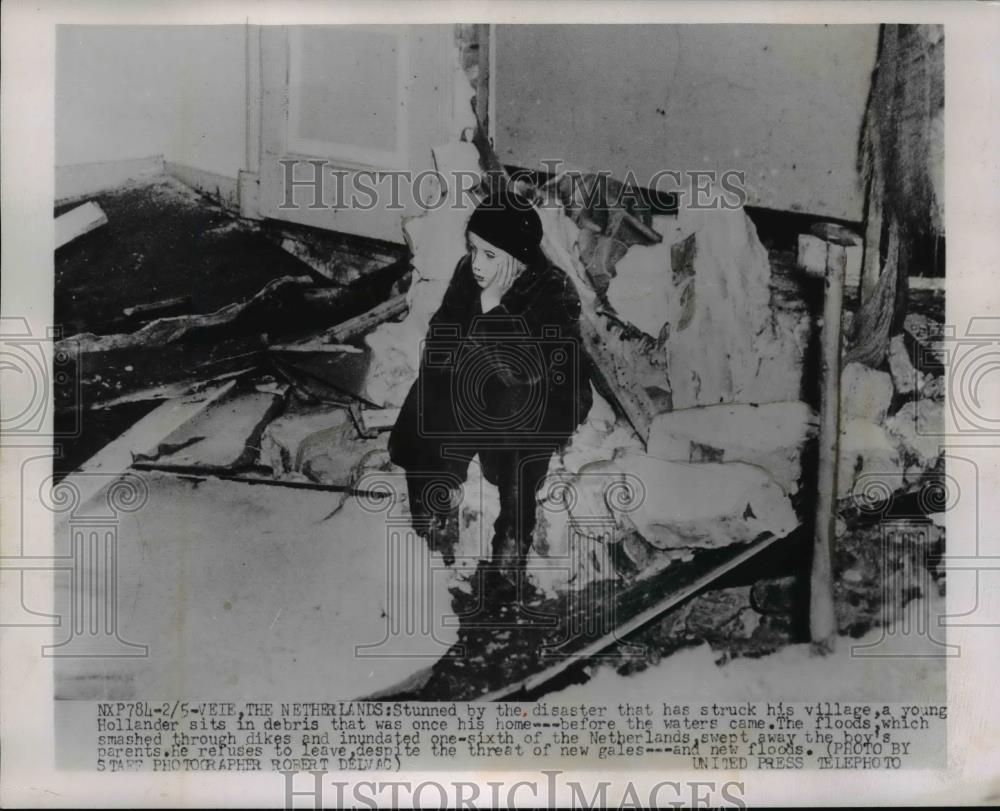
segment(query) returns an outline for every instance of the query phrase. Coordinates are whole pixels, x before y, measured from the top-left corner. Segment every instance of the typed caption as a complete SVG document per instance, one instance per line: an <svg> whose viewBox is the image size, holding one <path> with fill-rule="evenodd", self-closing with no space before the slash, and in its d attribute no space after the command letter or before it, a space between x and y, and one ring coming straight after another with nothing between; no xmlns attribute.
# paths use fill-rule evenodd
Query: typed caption
<svg viewBox="0 0 1000 811"><path fill-rule="evenodd" d="M677 704L662 701L606 704L504 703L251 702L124 701L120 702L57 702L57 738L62 738L59 766L104 772L349 771L395 772L463 765L477 769L505 769L527 764L595 764L605 767L714 769L852 769L889 770L942 767L946 759L947 706L835 702L788 703L780 701Z"/></svg>

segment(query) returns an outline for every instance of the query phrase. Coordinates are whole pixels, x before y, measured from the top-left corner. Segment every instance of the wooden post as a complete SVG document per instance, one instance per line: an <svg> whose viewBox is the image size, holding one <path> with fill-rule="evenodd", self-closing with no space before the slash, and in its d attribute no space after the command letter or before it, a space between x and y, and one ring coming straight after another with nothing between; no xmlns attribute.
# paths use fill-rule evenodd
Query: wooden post
<svg viewBox="0 0 1000 811"><path fill-rule="evenodd" d="M847 253L846 241L832 231L824 235L827 246L823 319L821 338L822 364L817 493L814 542L810 583L810 634L814 652L825 654L833 650L837 632L833 593L832 548L835 532L835 510L837 485L840 429L840 386L841 326Z"/></svg>

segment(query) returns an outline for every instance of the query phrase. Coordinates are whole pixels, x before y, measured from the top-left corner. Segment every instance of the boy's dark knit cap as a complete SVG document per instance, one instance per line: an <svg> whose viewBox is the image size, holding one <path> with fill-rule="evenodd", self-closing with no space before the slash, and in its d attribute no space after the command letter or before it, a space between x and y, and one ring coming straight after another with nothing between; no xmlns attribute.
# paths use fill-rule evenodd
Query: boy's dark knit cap
<svg viewBox="0 0 1000 811"><path fill-rule="evenodd" d="M532 264L537 258L542 237L542 226L540 218L529 200L515 193L507 191L493 194L479 204L470 217L467 229L496 247L505 251L526 264Z"/></svg>

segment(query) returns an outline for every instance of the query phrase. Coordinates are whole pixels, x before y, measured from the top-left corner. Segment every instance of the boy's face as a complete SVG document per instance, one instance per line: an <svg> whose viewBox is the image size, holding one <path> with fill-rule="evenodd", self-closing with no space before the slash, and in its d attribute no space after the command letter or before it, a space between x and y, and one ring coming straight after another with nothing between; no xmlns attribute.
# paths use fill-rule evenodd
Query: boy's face
<svg viewBox="0 0 1000 811"><path fill-rule="evenodd" d="M486 289L495 281L502 270L512 268L515 274L523 269L523 264L518 260L505 251L491 244L474 233L469 232L467 236L468 248L471 261L472 272L478 286L482 289Z"/></svg>

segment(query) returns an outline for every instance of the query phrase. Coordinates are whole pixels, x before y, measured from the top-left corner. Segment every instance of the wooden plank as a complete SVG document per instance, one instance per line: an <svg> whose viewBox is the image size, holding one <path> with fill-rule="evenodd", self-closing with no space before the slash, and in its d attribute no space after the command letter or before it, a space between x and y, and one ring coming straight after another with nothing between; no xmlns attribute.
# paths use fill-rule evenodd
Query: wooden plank
<svg viewBox="0 0 1000 811"><path fill-rule="evenodd" d="M280 352L319 353L329 352L334 353L360 353L364 350L352 345L326 342L321 339L311 339L297 343L270 345L268 351Z"/></svg>
<svg viewBox="0 0 1000 811"><path fill-rule="evenodd" d="M365 313L345 321L326 331L324 335L336 343L341 343L358 336L372 328L406 311L408 305L405 295L399 295L380 304Z"/></svg>
<svg viewBox="0 0 1000 811"><path fill-rule="evenodd" d="M304 389L307 393L324 401L348 403L354 400L369 402L366 398L366 383L371 361L371 352L366 347L359 352L356 347L352 347L350 352L319 352L273 353L274 365L281 375L297 389ZM369 403L375 408L382 404Z"/></svg>
<svg viewBox="0 0 1000 811"><path fill-rule="evenodd" d="M68 211L55 219L55 247L59 248L75 239L108 223L108 217L97 204L91 201Z"/></svg>
<svg viewBox="0 0 1000 811"><path fill-rule="evenodd" d="M242 483L249 485L259 485L304 490L346 493L351 495L382 498L391 496L390 491L358 490L344 485L268 477L249 474L226 473L213 468L201 468L164 465L153 462L137 462L132 465L132 469L152 471L169 474L177 478L198 482L207 479L214 479Z"/></svg>
<svg viewBox="0 0 1000 811"><path fill-rule="evenodd" d="M143 389L105 400L96 401L89 405L89 410L103 410L129 403L134 403L155 400L169 400L194 394L212 386L241 376L255 369L257 367L246 367L205 380L189 380L176 382Z"/></svg>
<svg viewBox="0 0 1000 811"><path fill-rule="evenodd" d="M190 295L183 295L160 300L136 305L124 308L122 312L127 317L137 317L190 305L192 300Z"/></svg>
<svg viewBox="0 0 1000 811"><path fill-rule="evenodd" d="M821 340L820 422L818 444L817 498L814 541L810 582L810 634L814 649L820 653L832 652L837 632L837 626L833 594L832 548L835 531L840 425L841 329L845 275L847 263L847 246L830 240L827 244L827 255L825 272L826 282Z"/></svg>
<svg viewBox="0 0 1000 811"><path fill-rule="evenodd" d="M232 390L236 381L230 381L196 398L167 401L147 415L92 457L61 482L61 486L68 486L80 494L80 504L86 503L108 484L110 479L123 473L131 466L135 455L157 447L165 438Z"/></svg>
<svg viewBox="0 0 1000 811"><path fill-rule="evenodd" d="M384 408L380 409L365 409L361 410L361 417L366 431L381 431L391 429L394 425L401 411L401 408Z"/></svg>
<svg viewBox="0 0 1000 811"><path fill-rule="evenodd" d="M204 409L168 436L152 451L141 456L141 461L185 469L208 469L232 471L256 462L259 451L260 436L267 425L283 407L283 394L274 392L252 390L237 392L217 401L209 408Z"/></svg>

